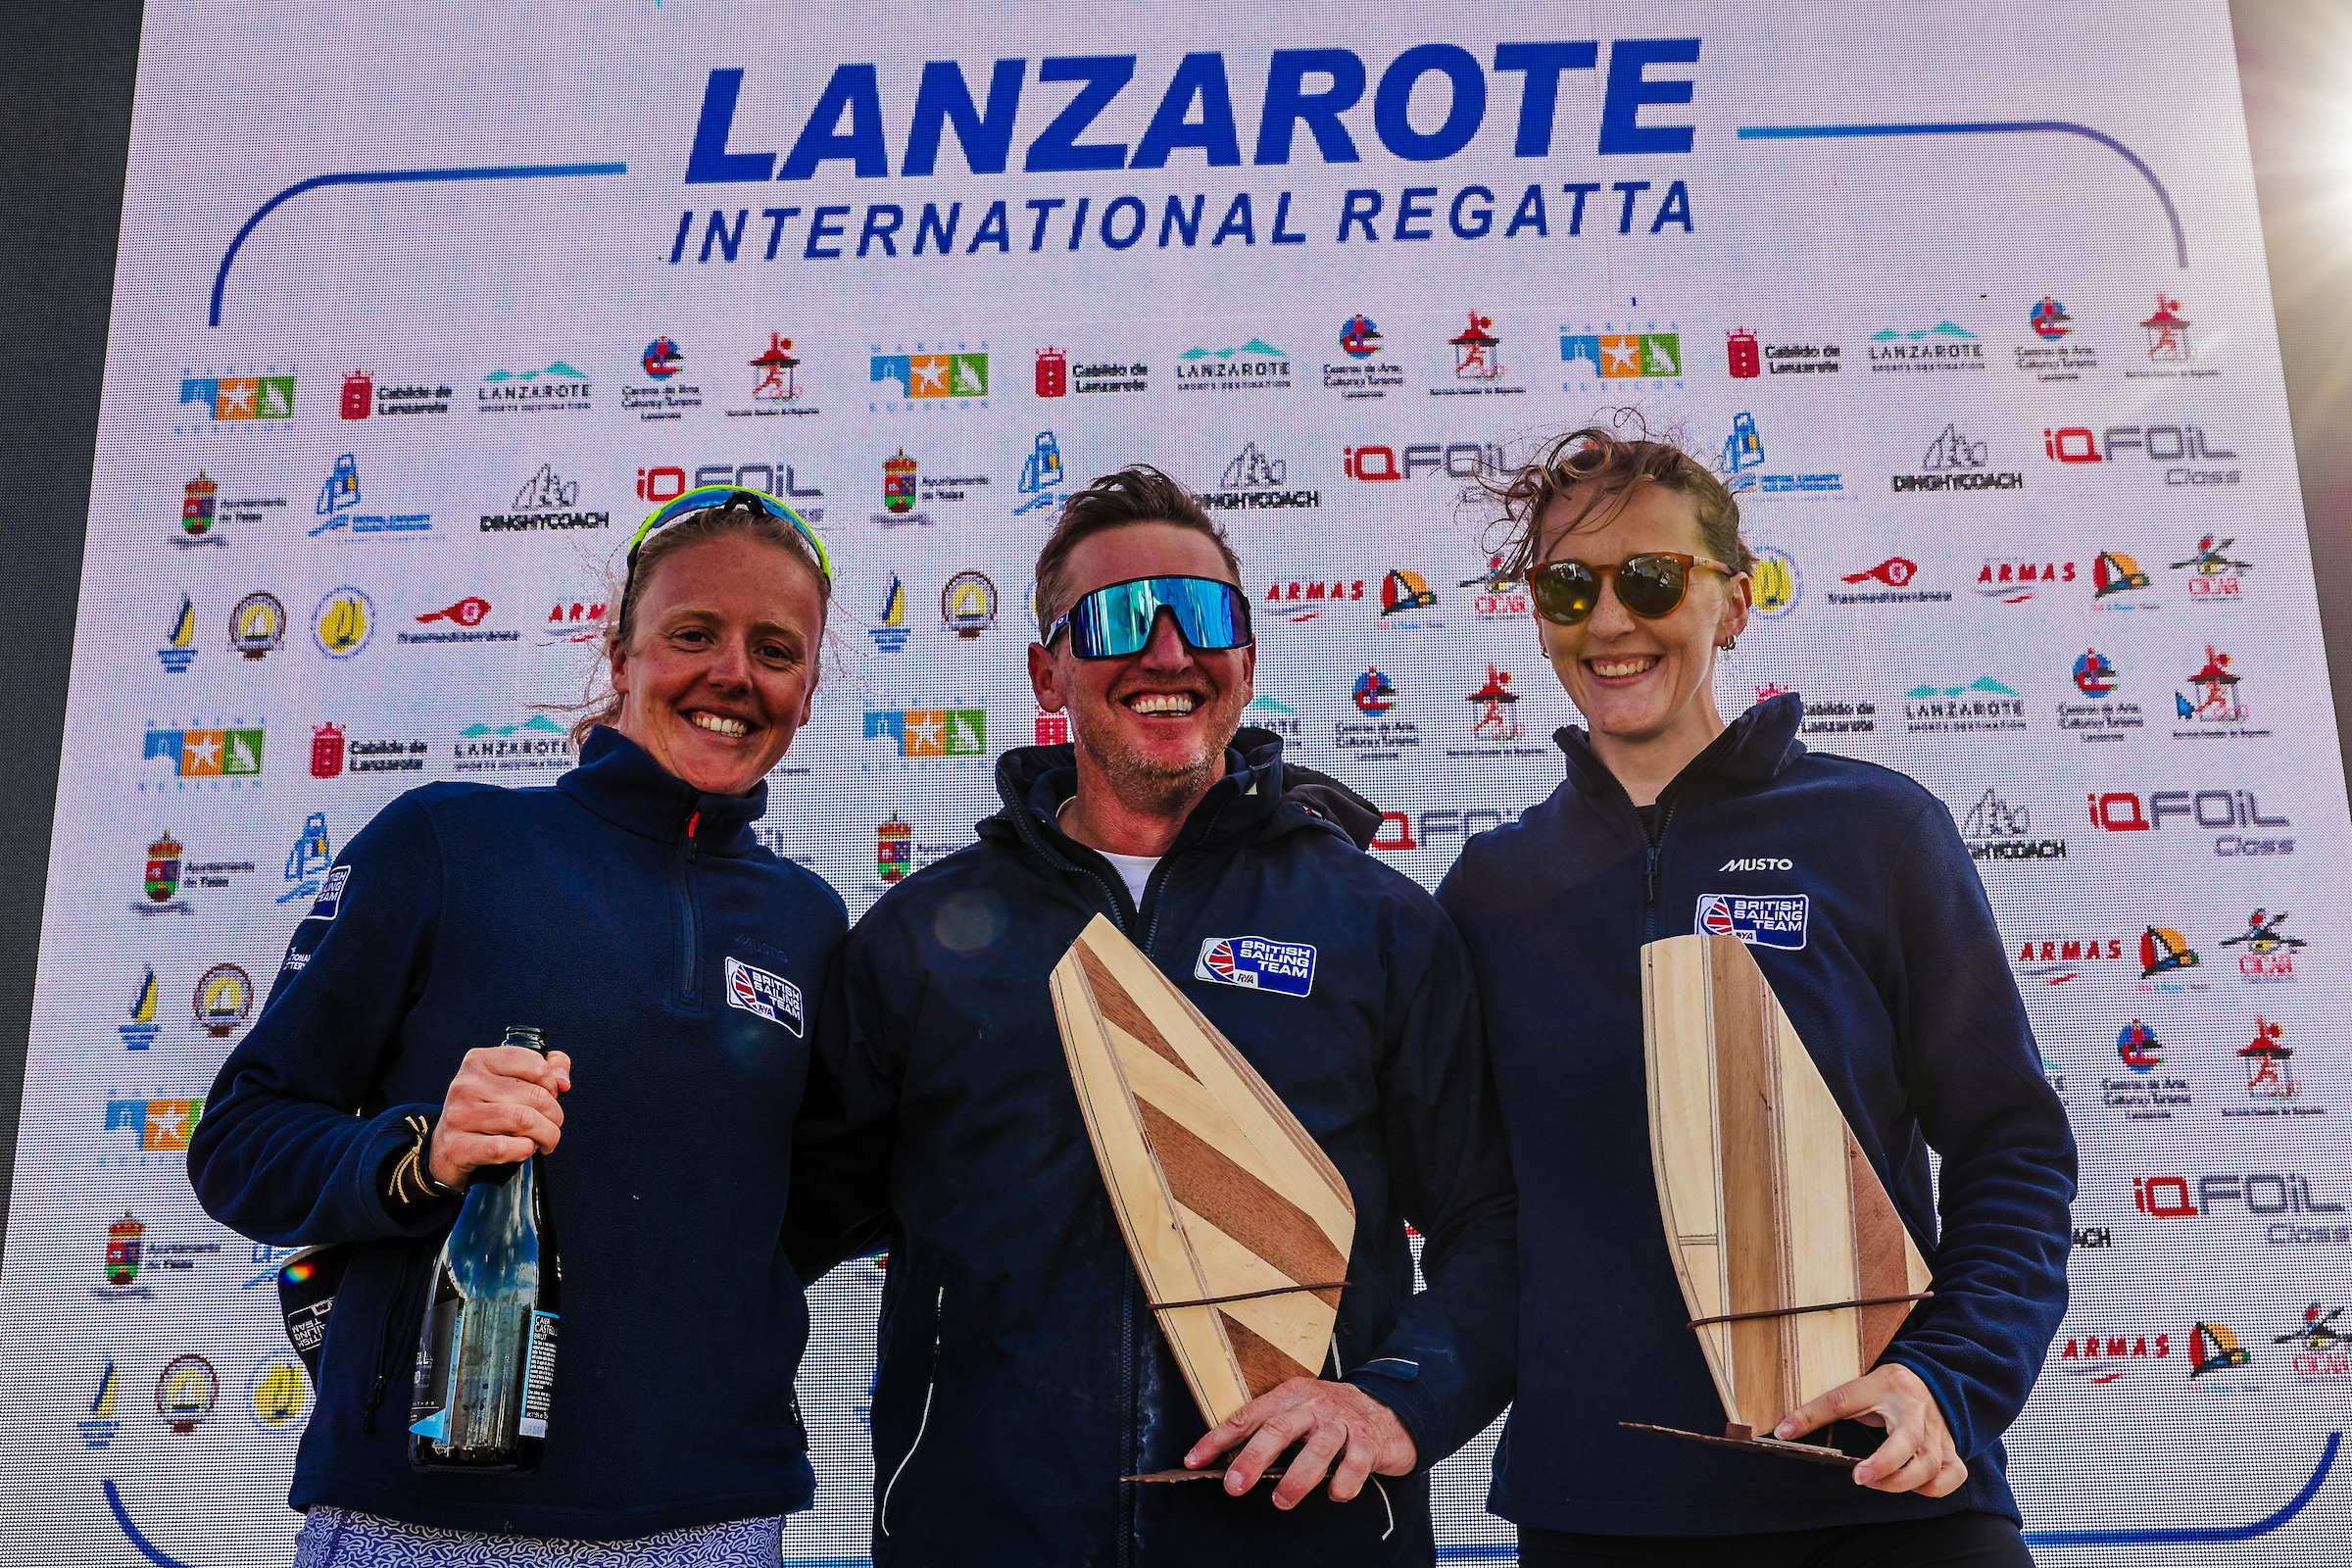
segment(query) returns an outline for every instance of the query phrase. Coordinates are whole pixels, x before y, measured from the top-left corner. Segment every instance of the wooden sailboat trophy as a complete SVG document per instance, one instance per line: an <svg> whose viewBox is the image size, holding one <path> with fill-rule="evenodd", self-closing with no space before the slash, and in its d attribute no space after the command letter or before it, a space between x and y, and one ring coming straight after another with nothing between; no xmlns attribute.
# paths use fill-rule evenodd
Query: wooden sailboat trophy
<svg viewBox="0 0 2352 1568"><path fill-rule="evenodd" d="M1209 1426L1293 1377L1315 1377L1329 1354L1354 1229L1353 1200L1338 1170L1245 1058L1106 918L1093 919L1051 973L1051 991L1072 1078L1108 1193L1152 1310ZM1223 1468L1159 1472L1131 1480L1180 1481L1221 1477Z"/></svg>
<svg viewBox="0 0 2352 1568"><path fill-rule="evenodd" d="M1725 1408L1722 1436L1630 1422L1624 1426L1849 1467L1859 1456L1820 1443L1781 1441L1767 1435L1785 1413L1872 1368L1915 1302L1929 1295L1929 1268L1860 1149L1815 1064L1745 945L1731 935L1688 935L1647 944L1642 950L1645 1049L1653 1168L1665 1228L1690 1318Z"/></svg>

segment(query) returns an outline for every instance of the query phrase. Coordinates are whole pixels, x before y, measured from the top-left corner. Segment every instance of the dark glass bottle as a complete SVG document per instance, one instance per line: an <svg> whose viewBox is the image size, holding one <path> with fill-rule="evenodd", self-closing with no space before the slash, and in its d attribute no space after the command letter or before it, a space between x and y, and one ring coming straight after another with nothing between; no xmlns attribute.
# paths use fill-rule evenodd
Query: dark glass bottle
<svg viewBox="0 0 2352 1568"><path fill-rule="evenodd" d="M543 1157L535 1153L527 1161L477 1168L452 1231L441 1249L418 1348L412 1416L411 1463L417 1468L536 1472L547 1435L560 1310L560 1260L550 1216ZM510 1025L501 1043L547 1054L543 1030Z"/></svg>

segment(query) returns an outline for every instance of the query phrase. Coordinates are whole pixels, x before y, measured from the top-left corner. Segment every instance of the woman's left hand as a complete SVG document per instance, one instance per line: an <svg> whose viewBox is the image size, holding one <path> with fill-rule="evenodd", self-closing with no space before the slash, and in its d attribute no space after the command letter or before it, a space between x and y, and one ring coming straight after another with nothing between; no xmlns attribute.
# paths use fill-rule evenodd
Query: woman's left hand
<svg viewBox="0 0 2352 1568"><path fill-rule="evenodd" d="M1829 1392L1789 1413L1774 1430L1774 1437L1793 1441L1838 1419L1852 1419L1887 1429L1887 1441L1854 1471L1855 1484L1893 1494L1916 1491L1929 1497L1945 1497L1966 1482L1968 1475L1934 1394L1909 1366L1891 1362Z"/></svg>

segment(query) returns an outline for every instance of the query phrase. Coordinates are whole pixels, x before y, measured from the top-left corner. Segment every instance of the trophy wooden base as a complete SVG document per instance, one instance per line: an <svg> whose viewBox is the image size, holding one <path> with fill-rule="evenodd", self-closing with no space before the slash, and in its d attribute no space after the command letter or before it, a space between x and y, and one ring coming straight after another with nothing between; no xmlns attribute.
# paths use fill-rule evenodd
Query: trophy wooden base
<svg viewBox="0 0 2352 1568"><path fill-rule="evenodd" d="M1196 1470L1179 1468L1145 1474L1120 1477L1123 1482L1153 1483L1177 1483L1209 1480L1221 1480L1227 1473L1227 1467L1219 1466ZM1261 1479L1268 1480L1278 1479L1286 1473L1286 1467L1277 1465L1262 1473Z"/></svg>
<svg viewBox="0 0 2352 1568"><path fill-rule="evenodd" d="M1858 1464L1863 1456L1849 1453L1833 1446L1757 1436L1746 1426L1728 1422L1725 1435L1719 1437L1642 1423L1621 1422L1622 1427L1667 1435L1711 1445L1773 1454L1823 1464L1850 1468Z"/></svg>

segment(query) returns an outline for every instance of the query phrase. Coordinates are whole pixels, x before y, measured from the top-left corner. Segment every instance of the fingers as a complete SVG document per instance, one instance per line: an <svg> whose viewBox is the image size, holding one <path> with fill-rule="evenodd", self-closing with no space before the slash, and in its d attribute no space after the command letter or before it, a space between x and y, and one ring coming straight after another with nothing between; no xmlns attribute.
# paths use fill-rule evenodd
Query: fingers
<svg viewBox="0 0 2352 1568"><path fill-rule="evenodd" d="M1964 1462L1955 1456L1945 1460L1934 1479L1919 1489L1923 1494L1932 1497L1943 1497L1956 1491L1967 1482L1969 1472Z"/></svg>
<svg viewBox="0 0 2352 1568"><path fill-rule="evenodd" d="M1860 1392L1860 1386L1867 1378L1841 1385L1809 1401L1788 1415L1775 1427L1773 1435L1785 1441L1792 1441L1833 1422L1852 1415L1870 1402Z"/></svg>
<svg viewBox="0 0 2352 1568"><path fill-rule="evenodd" d="M1247 1493L1285 1449L1310 1427L1313 1417L1290 1409L1274 1416L1259 1428L1229 1465L1224 1483L1227 1492L1235 1496Z"/></svg>
<svg viewBox="0 0 2352 1568"><path fill-rule="evenodd" d="M1335 1501L1348 1502L1359 1494L1365 1482L1375 1467L1376 1450L1372 1442L1354 1441L1352 1435L1330 1481L1330 1494Z"/></svg>
<svg viewBox="0 0 2352 1568"><path fill-rule="evenodd" d="M1348 1445L1348 1431L1343 1422L1326 1419L1315 1421L1307 1433L1306 1441L1288 1465L1286 1473L1271 1496L1276 1507L1288 1510L1306 1498L1322 1481L1332 1462ZM1335 1500L1346 1500L1334 1490Z"/></svg>
<svg viewBox="0 0 2352 1568"><path fill-rule="evenodd" d="M1250 1401L1208 1432L1188 1451L1184 1462L1188 1468L1200 1468L1239 1443L1281 1407L1278 1400L1288 1388L1288 1384Z"/></svg>
<svg viewBox="0 0 2352 1568"><path fill-rule="evenodd" d="M551 1152L560 1142L564 1113L557 1096L570 1087L569 1056L558 1052L544 1057L521 1047L501 1047L468 1051L446 1096L429 1153L429 1172L437 1182L453 1187L482 1165L518 1162L536 1152Z"/></svg>

